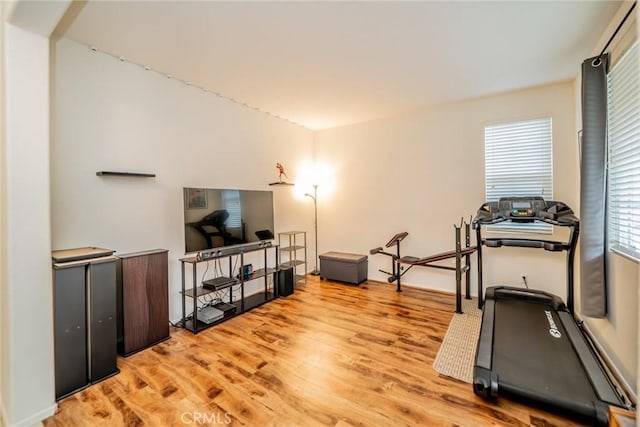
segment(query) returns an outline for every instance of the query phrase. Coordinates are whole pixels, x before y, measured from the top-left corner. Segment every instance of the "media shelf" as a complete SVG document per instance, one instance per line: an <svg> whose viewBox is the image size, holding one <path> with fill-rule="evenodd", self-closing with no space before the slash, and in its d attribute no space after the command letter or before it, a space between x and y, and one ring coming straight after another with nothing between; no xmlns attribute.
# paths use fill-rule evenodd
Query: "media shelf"
<svg viewBox="0 0 640 427"><path fill-rule="evenodd" d="M196 320L196 324L194 328L194 318L192 318L183 322L183 327L188 330L195 334L203 330L221 323L241 314L240 309L240 305L239 301L232 304L236 307L236 311L227 315L220 319L210 323L206 323L198 320Z"/></svg>
<svg viewBox="0 0 640 427"><path fill-rule="evenodd" d="M278 270L274 268L261 268L253 271L255 272L250 275L246 276L245 277L245 281L247 281L261 278L267 276L272 275Z"/></svg>
<svg viewBox="0 0 640 427"><path fill-rule="evenodd" d="M182 324L184 328L194 333L199 332L275 299L277 295L276 279L278 270L279 247L275 245L252 244L224 250L224 255L211 256L206 259L194 256L180 259L181 264L182 286L181 292L182 304ZM235 310L225 311L223 317L207 323L200 320L197 315L198 311L209 305L215 307L218 302L234 305ZM203 279L202 273L198 271L198 266L207 263L215 263L213 270L217 272L217 277L207 279ZM262 268L255 269L251 274L241 274L247 258L256 263L256 259L261 258ZM263 285L257 282L258 291L247 295L249 282L263 280ZM189 268L191 276L191 287L187 285L187 272ZM187 313L187 305L191 312ZM251 287L255 291L255 285Z"/></svg>
<svg viewBox="0 0 640 427"><path fill-rule="evenodd" d="M294 273L294 278L295 284L303 281L306 285L306 278L307 252L306 231L288 231L284 232L278 233L278 244L280 247L280 253L287 256L287 261L282 261L279 265L280 268L292 268Z"/></svg>
<svg viewBox="0 0 640 427"><path fill-rule="evenodd" d="M262 305L272 300L277 296L272 292L259 292L246 297L245 296L244 303L245 306L244 311L247 311Z"/></svg>
<svg viewBox="0 0 640 427"><path fill-rule="evenodd" d="M222 287L217 287L216 289L210 288L206 288L202 286L198 286L194 289L196 289L196 294L195 292L196 297L200 297L206 295L225 289L239 283L235 282ZM193 288L184 290L184 295L188 297L193 298L194 294Z"/></svg>

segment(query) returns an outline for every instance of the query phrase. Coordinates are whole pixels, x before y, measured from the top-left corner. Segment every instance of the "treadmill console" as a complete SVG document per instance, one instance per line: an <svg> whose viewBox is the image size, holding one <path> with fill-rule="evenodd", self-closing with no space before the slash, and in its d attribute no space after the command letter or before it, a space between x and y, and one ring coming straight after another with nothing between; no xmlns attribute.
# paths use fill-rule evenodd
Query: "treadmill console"
<svg viewBox="0 0 640 427"><path fill-rule="evenodd" d="M486 202L480 207L474 220L474 224L493 224L504 221L523 222L543 221L557 225L564 225L569 226L578 224L578 220L571 209L565 203L554 201L546 201L541 197L504 197L496 202Z"/></svg>
<svg viewBox="0 0 640 427"><path fill-rule="evenodd" d="M511 219L514 221L532 221L536 217L538 213L546 209L546 202L540 197L531 198L521 197L511 197L509 198L501 198L498 203L497 209L506 217Z"/></svg>

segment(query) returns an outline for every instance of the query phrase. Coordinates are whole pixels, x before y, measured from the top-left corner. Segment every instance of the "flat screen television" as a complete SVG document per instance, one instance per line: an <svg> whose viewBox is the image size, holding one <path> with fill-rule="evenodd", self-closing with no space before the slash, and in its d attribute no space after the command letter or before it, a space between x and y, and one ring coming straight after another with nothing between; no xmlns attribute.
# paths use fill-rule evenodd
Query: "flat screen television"
<svg viewBox="0 0 640 427"><path fill-rule="evenodd" d="M274 222L273 191L228 189L192 188L183 188L185 235L185 253L191 253L214 248L229 246L272 239L274 235Z"/></svg>

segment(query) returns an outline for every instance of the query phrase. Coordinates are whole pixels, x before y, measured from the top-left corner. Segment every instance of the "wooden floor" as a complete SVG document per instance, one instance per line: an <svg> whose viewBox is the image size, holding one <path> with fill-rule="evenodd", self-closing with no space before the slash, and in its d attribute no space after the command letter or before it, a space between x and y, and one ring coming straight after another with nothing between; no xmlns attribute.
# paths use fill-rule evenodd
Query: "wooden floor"
<svg viewBox="0 0 640 427"><path fill-rule="evenodd" d="M185 330L173 329L171 339L127 358L119 358L120 373L60 402L57 414L44 422L45 426L167 426L176 425L319 426L528 426L564 426L577 425L563 418L502 399L491 405L473 394L471 385L442 376L432 369L432 364L453 314L454 295L408 288L397 294L393 285L368 282L357 287L309 278L308 284L296 290L294 295L277 300L195 335Z"/></svg>

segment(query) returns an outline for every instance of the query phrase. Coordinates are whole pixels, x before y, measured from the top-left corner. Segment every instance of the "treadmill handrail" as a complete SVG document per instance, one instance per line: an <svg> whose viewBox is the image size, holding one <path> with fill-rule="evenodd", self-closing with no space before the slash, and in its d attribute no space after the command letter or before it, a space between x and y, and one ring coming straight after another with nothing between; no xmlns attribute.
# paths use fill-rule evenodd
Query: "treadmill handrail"
<svg viewBox="0 0 640 427"><path fill-rule="evenodd" d="M570 249L570 244L566 242L536 239L516 238L486 238L482 240L482 244L488 247L499 247L503 246L533 248L541 248L546 250L555 252L562 251L566 251Z"/></svg>
<svg viewBox="0 0 640 427"><path fill-rule="evenodd" d="M553 217L545 217L543 212L538 212L539 216L519 218L515 217L507 217L502 215L491 218L476 216L473 221L474 227L481 225L491 225L507 221L510 221L516 223L522 223L538 221L550 224L555 226L572 227L578 227L579 221L575 215L571 214L566 215L555 218Z"/></svg>

